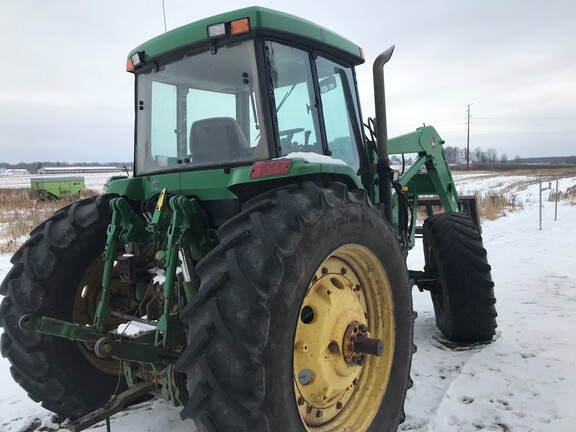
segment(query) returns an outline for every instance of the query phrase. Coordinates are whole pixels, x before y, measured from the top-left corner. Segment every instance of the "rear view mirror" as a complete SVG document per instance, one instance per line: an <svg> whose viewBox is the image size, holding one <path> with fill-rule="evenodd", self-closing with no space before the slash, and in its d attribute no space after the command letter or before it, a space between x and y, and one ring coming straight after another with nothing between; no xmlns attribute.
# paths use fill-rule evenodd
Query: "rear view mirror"
<svg viewBox="0 0 576 432"><path fill-rule="evenodd" d="M330 76L326 78L320 81L319 80L320 93L323 94L336 88L337 87L337 83L335 77L336 76Z"/></svg>

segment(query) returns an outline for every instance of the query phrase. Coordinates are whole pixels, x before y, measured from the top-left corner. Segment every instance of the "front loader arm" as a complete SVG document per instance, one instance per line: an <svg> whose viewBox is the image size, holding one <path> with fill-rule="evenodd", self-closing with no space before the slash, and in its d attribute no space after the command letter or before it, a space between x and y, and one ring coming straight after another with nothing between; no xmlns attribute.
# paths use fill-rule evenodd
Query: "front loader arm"
<svg viewBox="0 0 576 432"><path fill-rule="evenodd" d="M424 206L430 209L432 201L434 206L440 206L447 212L464 212L465 208L457 193L447 160L443 148L444 142L435 129L429 125L419 128L413 132L396 137L389 140L389 154L417 154L416 159L407 170L402 172L392 184L396 192L393 196L393 216L398 228L398 237L405 250L409 250L414 246L416 235L419 231L417 224L417 206Z"/></svg>
<svg viewBox="0 0 576 432"><path fill-rule="evenodd" d="M400 177L398 182L408 195L436 195L440 200L445 211L450 212L463 212L463 206L458 196L450 170L443 148L444 141L432 126L424 126L413 132L390 139L389 144L390 154L418 153L418 157L409 169Z"/></svg>

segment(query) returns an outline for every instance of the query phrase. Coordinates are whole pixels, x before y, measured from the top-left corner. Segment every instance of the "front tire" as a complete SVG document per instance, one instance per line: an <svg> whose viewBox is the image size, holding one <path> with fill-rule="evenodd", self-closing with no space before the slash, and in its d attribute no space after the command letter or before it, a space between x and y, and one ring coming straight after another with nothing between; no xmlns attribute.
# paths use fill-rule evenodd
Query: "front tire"
<svg viewBox="0 0 576 432"><path fill-rule="evenodd" d="M430 286L431 296L435 312L437 326L449 341L461 343L489 342L495 334L497 313L495 307L494 284L491 277L491 270L478 228L466 213L443 213L432 216L425 220L423 228L423 241L425 257L425 272L435 277L436 283Z"/></svg>
<svg viewBox="0 0 576 432"><path fill-rule="evenodd" d="M199 293L181 314L190 329L188 347L177 363L177 369L187 374L190 400L181 413L183 418L192 418L200 431L329 431L333 430L394 431L404 418L403 405L410 380L409 375L413 345L413 318L411 294L405 263L394 233L377 210L370 205L364 191L349 192L344 184L333 184L325 188L307 183L267 193L251 202L243 212L221 227L218 233L221 243L198 264L197 271L202 283ZM365 323L370 336L385 341L382 357L369 356L362 366L345 364L342 337L351 322ZM324 303L327 295L334 299L331 306ZM316 353L312 361L306 353ZM323 388L328 385L334 387L328 392Z"/></svg>

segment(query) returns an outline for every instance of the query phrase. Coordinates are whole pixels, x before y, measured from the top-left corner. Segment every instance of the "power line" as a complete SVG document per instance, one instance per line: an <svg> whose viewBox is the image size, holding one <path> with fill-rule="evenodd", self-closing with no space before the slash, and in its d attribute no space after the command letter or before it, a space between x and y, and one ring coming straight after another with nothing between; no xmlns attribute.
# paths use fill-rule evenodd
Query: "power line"
<svg viewBox="0 0 576 432"><path fill-rule="evenodd" d="M442 120L434 120L433 123L441 123L457 121L465 121L466 119L461 117L459 118L448 119Z"/></svg>
<svg viewBox="0 0 576 432"><path fill-rule="evenodd" d="M570 117L541 117L543 116L537 117L514 117L502 116L498 116L496 117L475 117L478 119L482 119L482 120L486 119L493 120L572 120L572 118Z"/></svg>
<svg viewBox="0 0 576 432"><path fill-rule="evenodd" d="M565 131L548 131L550 130L542 131L533 131L511 130L488 130L480 129L475 132L476 135L489 134L499 134L503 135L505 134L524 135L528 134L532 136L539 135L574 135L574 132L569 130Z"/></svg>
<svg viewBox="0 0 576 432"><path fill-rule="evenodd" d="M457 122L460 122L465 125L466 123L466 118L460 117L461 118L457 118L438 120L434 120L426 119L425 123L428 125L432 125L433 126L439 123L443 123L456 122L456 124L460 124ZM407 126L411 126L416 125L421 126L421 122L415 121L410 122L398 123L394 124L394 126L398 127Z"/></svg>

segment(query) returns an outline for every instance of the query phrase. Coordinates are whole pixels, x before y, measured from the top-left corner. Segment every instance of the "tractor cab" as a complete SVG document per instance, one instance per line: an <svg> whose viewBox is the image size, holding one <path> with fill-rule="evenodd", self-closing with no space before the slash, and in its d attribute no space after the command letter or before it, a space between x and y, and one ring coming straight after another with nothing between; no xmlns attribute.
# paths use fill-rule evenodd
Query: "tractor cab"
<svg viewBox="0 0 576 432"><path fill-rule="evenodd" d="M358 172L365 154L361 129L361 116L355 84L354 65L362 63L361 49L336 34L300 19L263 8L247 8L185 26L153 39L131 52L128 61L128 70L136 74L136 133L135 176L220 167L232 168L251 165L257 161L288 157L315 160L313 154L324 156L322 162L343 162ZM166 46L177 47L168 52Z"/></svg>

